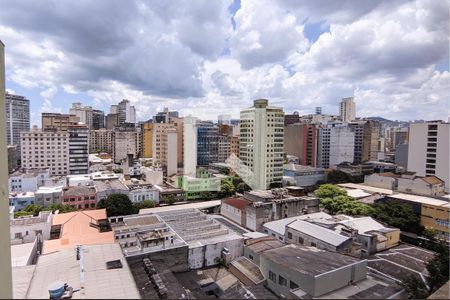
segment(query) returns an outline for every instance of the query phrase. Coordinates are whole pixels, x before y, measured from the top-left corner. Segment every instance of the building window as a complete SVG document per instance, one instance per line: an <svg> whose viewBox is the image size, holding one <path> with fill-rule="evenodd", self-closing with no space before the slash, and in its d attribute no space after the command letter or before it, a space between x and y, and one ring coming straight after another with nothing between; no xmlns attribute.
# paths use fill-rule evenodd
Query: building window
<svg viewBox="0 0 450 300"><path fill-rule="evenodd" d="M22 234L20 231L19 233L15 233L15 239L21 239L22 238Z"/></svg>
<svg viewBox="0 0 450 300"><path fill-rule="evenodd" d="M288 239L292 239L292 233L290 232L288 232Z"/></svg>
<svg viewBox="0 0 450 300"><path fill-rule="evenodd" d="M316 243L312 242L311 243L311 247L317 247Z"/></svg>
<svg viewBox="0 0 450 300"><path fill-rule="evenodd" d="M276 274L269 270L269 280L273 281L271 282L276 282Z"/></svg>
<svg viewBox="0 0 450 300"><path fill-rule="evenodd" d="M249 259L253 260L254 259L252 255L250 253L249 255Z"/></svg>
<svg viewBox="0 0 450 300"><path fill-rule="evenodd" d="M279 285L283 286L287 286L287 280L283 277L280 275L279 274L278 281Z"/></svg>
<svg viewBox="0 0 450 300"><path fill-rule="evenodd" d="M291 281L290 282L290 289L295 289L299 288L299 287L295 282Z"/></svg>
<svg viewBox="0 0 450 300"><path fill-rule="evenodd" d="M304 239L301 237L298 238L298 243L302 245L304 244Z"/></svg>

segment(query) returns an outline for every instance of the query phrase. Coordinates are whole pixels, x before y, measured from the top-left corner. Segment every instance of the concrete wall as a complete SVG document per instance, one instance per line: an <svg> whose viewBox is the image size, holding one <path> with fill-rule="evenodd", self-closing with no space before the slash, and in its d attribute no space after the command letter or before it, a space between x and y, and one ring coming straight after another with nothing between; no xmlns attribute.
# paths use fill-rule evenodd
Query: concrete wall
<svg viewBox="0 0 450 300"><path fill-rule="evenodd" d="M364 179L364 184L367 185L374 187L382 188L386 189L395 190L396 188L396 178L384 176L380 176L379 174L374 174L370 175L366 175Z"/></svg>
<svg viewBox="0 0 450 300"><path fill-rule="evenodd" d="M368 261L365 260L328 272L319 275L315 277L314 291L313 296L318 297L325 294L346 286L358 281L365 279L367 275L367 262Z"/></svg>
<svg viewBox="0 0 450 300"><path fill-rule="evenodd" d="M289 243L302 245L307 246L312 246L314 247L332 252L338 252L338 248L319 239L319 237L313 237L297 231L291 228L287 227L286 234L286 241ZM299 238L303 238L303 243L299 242ZM289 237L291 233L292 237L290 239Z"/></svg>
<svg viewBox="0 0 450 300"><path fill-rule="evenodd" d="M0 40L0 125L0 147L0 174L0 254L0 298L12 298L12 274L11 267L10 242L8 238L9 224L9 210L7 198L8 196L8 174L7 141L6 125L5 97L5 73L4 50L4 45Z"/></svg>
<svg viewBox="0 0 450 300"><path fill-rule="evenodd" d="M234 240L219 242L213 244L203 245L198 247L194 247L189 249L189 267L192 269L197 269L217 265L217 259L221 257L221 253L224 248L227 248L230 252L230 259L232 260L238 257L243 255L244 239L236 239Z"/></svg>
<svg viewBox="0 0 450 300"><path fill-rule="evenodd" d="M243 224L242 223L242 211L239 209L224 202L222 202L220 210L221 215L222 215L240 225L245 225Z"/></svg>
<svg viewBox="0 0 450 300"><path fill-rule="evenodd" d="M414 180L406 178L398 178L398 191L401 192L417 194L431 196L441 196L445 194L445 184L431 185L427 184L426 182L419 178L415 178Z"/></svg>

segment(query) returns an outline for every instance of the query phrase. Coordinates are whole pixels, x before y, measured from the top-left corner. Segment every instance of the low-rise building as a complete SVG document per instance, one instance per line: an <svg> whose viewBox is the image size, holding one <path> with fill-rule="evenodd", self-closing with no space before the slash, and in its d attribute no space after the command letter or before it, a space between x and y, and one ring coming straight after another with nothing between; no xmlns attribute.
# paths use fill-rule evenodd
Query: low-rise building
<svg viewBox="0 0 450 300"><path fill-rule="evenodd" d="M317 248L292 245L288 245L283 247L265 251L262 254L260 260L260 267L262 272L267 279L266 284L268 288L274 292L277 296L285 298L294 298L318 297L365 279L367 275L367 261L354 258L344 255L316 249Z"/></svg>
<svg viewBox="0 0 450 300"><path fill-rule="evenodd" d="M276 189L269 191L254 191L246 192L243 197L235 198L232 201L222 200L224 207L221 211L225 216L234 221L241 220L238 224L252 230L261 230L264 223L285 218L306 214L317 212L319 209L319 201L317 197L303 196L298 196L304 192L301 189L284 188L286 189Z"/></svg>
<svg viewBox="0 0 450 300"><path fill-rule="evenodd" d="M46 254L67 249L72 249L78 245L109 244L114 244L114 235L112 231L110 231L106 214L106 209L100 209L98 210L92 210L76 212L62 213L54 215L51 225L50 239L45 241L43 247L43 253Z"/></svg>
<svg viewBox="0 0 450 300"><path fill-rule="evenodd" d="M50 232L52 221L53 215L51 211L41 211L38 216L23 216L18 218L14 218L10 220L10 240L12 245L34 242L38 235L41 235L43 240L48 240L50 237Z"/></svg>
<svg viewBox="0 0 450 300"><path fill-rule="evenodd" d="M172 202L173 199L176 202L180 202L185 200L186 196L185 197L185 192L181 189L172 186L160 184L161 185L154 185L154 186L159 192L159 203L167 203Z"/></svg>
<svg viewBox="0 0 450 300"><path fill-rule="evenodd" d="M35 204L40 205L44 207L55 204L60 204L62 199L62 194L63 186L56 186L52 187L42 186L35 193Z"/></svg>
<svg viewBox="0 0 450 300"><path fill-rule="evenodd" d="M275 238L271 236L266 236L268 237L264 237L246 240L244 247L244 256L250 260L254 263L259 266L260 264L260 257L263 252L269 250L280 248L286 245Z"/></svg>
<svg viewBox="0 0 450 300"><path fill-rule="evenodd" d="M62 204L65 205L69 205L74 207L80 210L87 209L95 209L97 202L96 190L94 186L70 186L63 189Z"/></svg>
<svg viewBox="0 0 450 300"><path fill-rule="evenodd" d="M129 196L129 190L125 184L121 181L118 179L112 179L110 180L95 180L94 183L96 189L97 197L98 201L105 199L109 196L113 194L123 194Z"/></svg>
<svg viewBox="0 0 450 300"><path fill-rule="evenodd" d="M321 168L317 168L309 166L294 164L286 164L283 166L284 176L292 178L293 182L295 182L296 186L304 187L313 186L320 182L326 182L326 173L325 169Z"/></svg>
<svg viewBox="0 0 450 300"><path fill-rule="evenodd" d="M205 192L215 193L220 192L221 188L221 182L224 180L232 181L231 177L220 174L215 174L211 175L204 172L197 172L198 177L185 176L181 176L177 177L177 187L182 189L185 191L186 199L191 200L202 198Z"/></svg>
<svg viewBox="0 0 450 300"><path fill-rule="evenodd" d="M159 216L152 214L139 214L126 216L110 217L109 221L114 232L114 236L116 241L120 246L125 256L129 262L141 262L144 257L162 262L173 271L185 271L189 269L188 260L188 244L169 226Z"/></svg>
<svg viewBox="0 0 450 300"><path fill-rule="evenodd" d="M9 204L10 206L14 206L15 210L16 211L20 211L24 209L28 206L35 203L35 193L33 192L25 192L15 193L15 192L9 194Z"/></svg>
<svg viewBox="0 0 450 300"><path fill-rule="evenodd" d="M128 190L128 194L129 198L133 203L137 203L141 202L145 200L149 200L159 204L159 190L150 183L146 181L135 178L132 178L128 180L124 180L123 184L124 183Z"/></svg>
<svg viewBox="0 0 450 300"><path fill-rule="evenodd" d="M431 175L424 177L416 176L414 172L409 172L401 174L390 172L386 172L384 173L374 174L365 177L364 184L371 186L388 189L400 192L428 196L441 196L445 195L445 182L437 177Z"/></svg>
<svg viewBox="0 0 450 300"><path fill-rule="evenodd" d="M49 169L29 169L22 171L17 171L9 175L9 179L8 183L10 192L35 192L39 187L44 185L46 180L50 177Z"/></svg>

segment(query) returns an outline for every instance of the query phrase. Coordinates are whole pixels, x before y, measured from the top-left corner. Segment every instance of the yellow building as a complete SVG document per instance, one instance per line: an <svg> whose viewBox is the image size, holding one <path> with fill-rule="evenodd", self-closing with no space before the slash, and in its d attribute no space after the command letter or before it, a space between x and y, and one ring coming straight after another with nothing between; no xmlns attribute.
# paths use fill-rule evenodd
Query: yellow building
<svg viewBox="0 0 450 300"><path fill-rule="evenodd" d="M143 157L146 158L152 158L153 154L153 123L144 123L142 126L142 137Z"/></svg>
<svg viewBox="0 0 450 300"><path fill-rule="evenodd" d="M448 240L450 239L450 223L449 219L450 209L450 204L447 203L442 205L436 205L422 204L421 211L421 224L427 228L431 228L437 230L437 237Z"/></svg>

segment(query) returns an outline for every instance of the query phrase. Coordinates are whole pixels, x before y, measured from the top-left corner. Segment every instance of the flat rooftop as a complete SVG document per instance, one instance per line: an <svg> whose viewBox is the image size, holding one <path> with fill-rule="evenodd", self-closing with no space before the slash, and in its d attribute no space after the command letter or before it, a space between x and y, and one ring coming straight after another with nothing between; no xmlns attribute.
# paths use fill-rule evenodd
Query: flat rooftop
<svg viewBox="0 0 450 300"><path fill-rule="evenodd" d="M283 167L284 170L295 171L301 172L316 171L324 171L326 170L322 168L318 168L310 166L305 165L293 164L284 164Z"/></svg>
<svg viewBox="0 0 450 300"><path fill-rule="evenodd" d="M314 247L308 247L290 244L283 247L275 249L264 251L261 256L268 260L269 260L283 268L285 268L308 275L313 276L319 275L348 265L360 262L360 260L352 257L341 254L318 249Z"/></svg>
<svg viewBox="0 0 450 300"><path fill-rule="evenodd" d="M73 247L52 253L40 256L30 283L26 298L37 299L49 299L48 286L55 281L61 281L76 289L84 288L74 293L72 299L97 299L101 298L112 299L135 299L140 298L139 292L137 288L127 263L118 244L102 244L100 245L94 245L82 246L82 259L77 260L75 248ZM122 268L108 269L106 262L120 260Z"/></svg>
<svg viewBox="0 0 450 300"><path fill-rule="evenodd" d="M376 193L388 195L392 195L394 193L392 190L388 189L379 188L361 184L349 183L343 183L337 185L343 188L356 189L357 189L370 193Z"/></svg>
<svg viewBox="0 0 450 300"><path fill-rule="evenodd" d="M112 189L119 190L128 191L128 190L127 186L122 183L119 179L114 179L110 180L96 180L94 184L96 188L97 192L102 192L107 191Z"/></svg>
<svg viewBox="0 0 450 300"><path fill-rule="evenodd" d="M246 241L245 248L246 248L256 253L260 253L265 251L279 248L284 246L286 245L275 238L270 236L266 236L266 237L257 238L249 240Z"/></svg>
<svg viewBox="0 0 450 300"><path fill-rule="evenodd" d="M232 267L233 266L243 274L255 284L257 284L265 280L265 278L258 266L255 264L250 260L245 257L239 257L231 262Z"/></svg>
<svg viewBox="0 0 450 300"><path fill-rule="evenodd" d="M399 193L399 194L388 195L390 199L391 198L408 201L414 202L422 204L437 206L447 206L449 205L449 201L441 200L429 197L421 196L416 195Z"/></svg>
<svg viewBox="0 0 450 300"><path fill-rule="evenodd" d="M29 260L33 258L30 257L32 256L35 245L35 243L23 243L25 244L12 245L11 248L11 266L14 267L19 267L28 265Z"/></svg>
<svg viewBox="0 0 450 300"><path fill-rule="evenodd" d="M159 207L143 209L139 210L139 214L158 213L160 213L179 210L186 209L205 209L221 205L221 200L212 200L210 201L198 202L186 204L179 205L175 205Z"/></svg>

